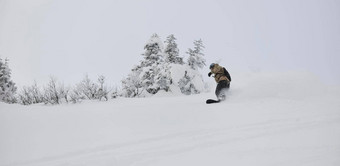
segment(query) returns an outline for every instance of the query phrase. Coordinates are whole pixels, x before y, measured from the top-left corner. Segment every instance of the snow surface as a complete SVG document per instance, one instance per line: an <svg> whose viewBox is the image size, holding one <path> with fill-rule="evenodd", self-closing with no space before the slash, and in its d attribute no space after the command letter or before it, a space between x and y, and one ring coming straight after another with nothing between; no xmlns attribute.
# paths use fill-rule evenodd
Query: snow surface
<svg viewBox="0 0 340 166"><path fill-rule="evenodd" d="M127 166L131 165L148 166L200 165L241 166L254 165L265 166L269 165L300 166L340 165L340 88L327 86L321 83L318 79L307 73L293 73L261 73L233 74L233 80L226 102L222 103L209 105L205 104L205 99L214 97L213 90L209 93L187 96L175 96L164 93L148 98L120 98L111 100L107 102L89 101L78 104L66 104L54 106L38 105L25 106L0 103L0 166L66 166Z"/></svg>

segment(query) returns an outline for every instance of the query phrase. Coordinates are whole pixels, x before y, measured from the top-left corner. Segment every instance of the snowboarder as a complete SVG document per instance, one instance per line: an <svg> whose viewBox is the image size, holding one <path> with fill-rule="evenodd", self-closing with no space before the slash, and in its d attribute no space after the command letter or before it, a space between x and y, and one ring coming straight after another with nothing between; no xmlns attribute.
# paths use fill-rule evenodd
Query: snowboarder
<svg viewBox="0 0 340 166"><path fill-rule="evenodd" d="M214 77L216 82L217 82L217 86L215 92L215 93L217 97L218 101L222 101L226 99L225 93L230 87L231 78L230 75L227 70L223 67L217 64L213 63L210 66L210 70L212 71L208 73L209 78L212 74L214 74L213 77Z"/></svg>

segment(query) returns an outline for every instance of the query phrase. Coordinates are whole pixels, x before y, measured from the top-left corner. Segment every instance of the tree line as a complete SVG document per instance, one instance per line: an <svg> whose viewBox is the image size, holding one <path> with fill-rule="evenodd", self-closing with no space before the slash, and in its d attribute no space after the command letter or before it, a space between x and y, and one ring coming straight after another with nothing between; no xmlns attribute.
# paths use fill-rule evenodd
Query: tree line
<svg viewBox="0 0 340 166"><path fill-rule="evenodd" d="M4 62L0 57L0 101L8 103L18 103L26 105L41 103L49 104L76 103L86 100L101 100L106 101L110 98L117 98L118 96L127 97L145 97L153 95L160 91L171 92L177 89L182 93L188 95L202 92L204 83L199 70L205 66L205 61L203 51L204 48L202 40L194 40L194 48L189 48L186 53L188 56L186 62L180 54L176 41L175 35L169 35L164 42L161 39L157 34L153 34L144 47L144 53L140 55L143 57L139 64L134 66L129 74L122 81L121 90L110 88L106 85L104 76L99 76L96 81L91 80L87 74L80 82L73 86L65 86L55 78L51 77L48 83L41 88L35 83L29 86L23 86L19 91L15 84L11 79L11 70L9 67L9 60L5 58Z"/></svg>

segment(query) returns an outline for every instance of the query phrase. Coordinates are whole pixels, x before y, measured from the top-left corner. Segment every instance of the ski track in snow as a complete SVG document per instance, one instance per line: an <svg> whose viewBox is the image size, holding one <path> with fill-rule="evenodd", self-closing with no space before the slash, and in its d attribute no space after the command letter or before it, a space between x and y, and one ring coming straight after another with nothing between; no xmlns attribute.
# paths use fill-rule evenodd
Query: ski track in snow
<svg viewBox="0 0 340 166"><path fill-rule="evenodd" d="M318 126L327 126L334 123L338 123L340 119L331 119L315 121L308 121L302 122L295 119L287 119L287 120L263 122L242 126L238 126L227 128L191 131L191 132L178 133L151 138L116 144L87 149L57 156L46 157L39 159L26 162L10 164L14 166L25 165L53 165L57 166L62 165L91 165L90 163L96 165L100 165L101 161L105 161L103 165L132 165L151 160L190 151L219 146L261 137L265 137L269 135L278 135L290 132L295 132ZM320 147L321 149L330 147ZM335 150L340 152L340 148Z"/></svg>

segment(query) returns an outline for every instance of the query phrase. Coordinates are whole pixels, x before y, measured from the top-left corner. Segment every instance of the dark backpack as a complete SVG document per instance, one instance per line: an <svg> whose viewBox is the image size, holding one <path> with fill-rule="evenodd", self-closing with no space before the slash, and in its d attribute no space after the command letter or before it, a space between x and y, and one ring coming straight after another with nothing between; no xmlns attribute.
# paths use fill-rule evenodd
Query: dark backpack
<svg viewBox="0 0 340 166"><path fill-rule="evenodd" d="M231 81L231 77L228 71L223 67L224 72L225 76L230 80L228 81Z"/></svg>

